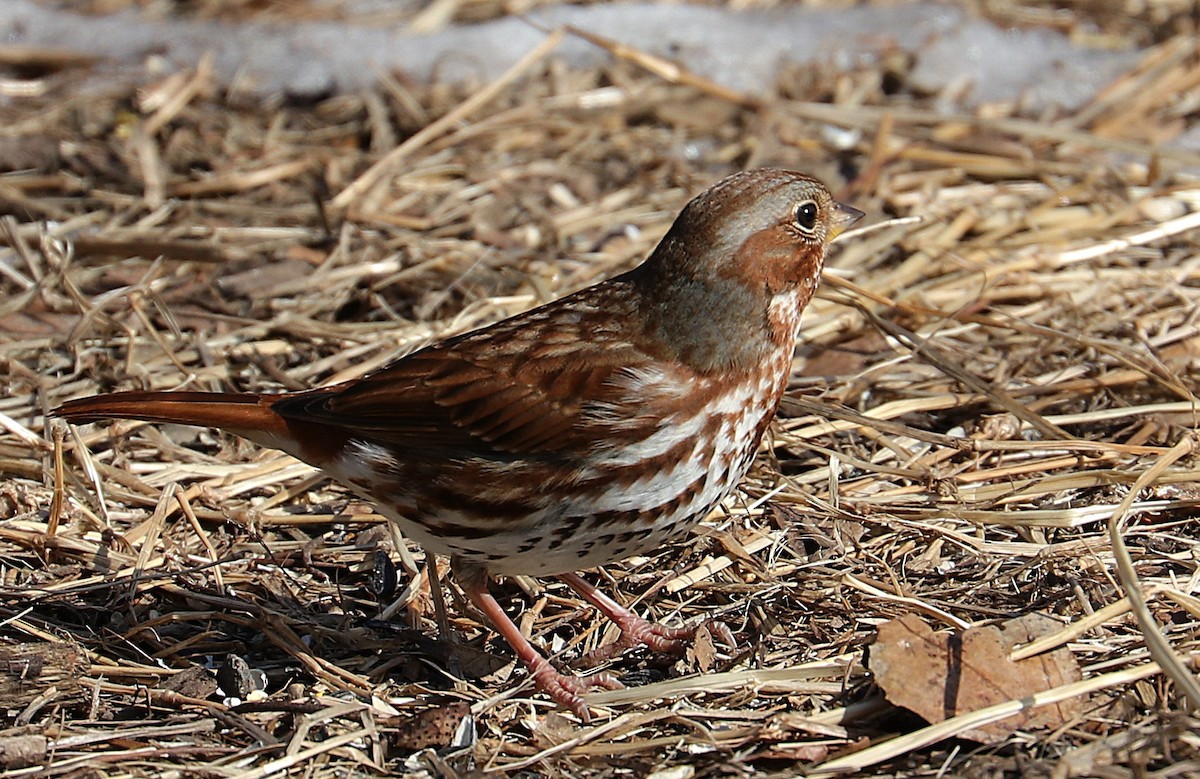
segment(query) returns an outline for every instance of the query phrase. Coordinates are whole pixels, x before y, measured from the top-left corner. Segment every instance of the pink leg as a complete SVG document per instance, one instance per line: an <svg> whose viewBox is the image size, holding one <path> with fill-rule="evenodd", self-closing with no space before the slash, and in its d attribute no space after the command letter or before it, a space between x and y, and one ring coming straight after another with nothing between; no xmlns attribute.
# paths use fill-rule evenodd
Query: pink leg
<svg viewBox="0 0 1200 779"><path fill-rule="evenodd" d="M488 575L482 567L455 559L452 562L456 578L468 598L484 615L501 636L507 641L527 668L538 687L560 705L572 711L585 723L591 720L589 711L581 696L591 688L621 689L622 685L613 675L604 673L582 678L560 674L532 645L522 634L513 621L508 617L488 590Z"/></svg>
<svg viewBox="0 0 1200 779"><path fill-rule="evenodd" d="M559 574L560 579L617 625L622 632L622 639L615 644L590 654L590 660L604 659L626 647L640 643L657 652L677 653L683 651L695 635L697 627L669 628L640 617L607 596L575 573ZM710 621L707 626L722 642L731 647L736 646L732 633L722 622Z"/></svg>

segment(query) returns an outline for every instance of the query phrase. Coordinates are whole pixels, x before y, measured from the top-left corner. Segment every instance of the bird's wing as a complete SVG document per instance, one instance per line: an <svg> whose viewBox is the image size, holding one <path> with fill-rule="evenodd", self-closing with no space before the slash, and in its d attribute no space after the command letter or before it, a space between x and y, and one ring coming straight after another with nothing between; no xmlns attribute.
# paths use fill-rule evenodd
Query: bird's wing
<svg viewBox="0 0 1200 779"><path fill-rule="evenodd" d="M577 447L590 445L596 435L588 430L602 418L610 423L654 412L649 407L639 410L630 386L654 369L654 358L627 340L589 327L590 317L555 316L571 306L552 306L416 352L361 380L341 386L288 396L272 407L286 418L335 426L355 435L418 452L424 450L444 456L488 456L566 455Z"/></svg>

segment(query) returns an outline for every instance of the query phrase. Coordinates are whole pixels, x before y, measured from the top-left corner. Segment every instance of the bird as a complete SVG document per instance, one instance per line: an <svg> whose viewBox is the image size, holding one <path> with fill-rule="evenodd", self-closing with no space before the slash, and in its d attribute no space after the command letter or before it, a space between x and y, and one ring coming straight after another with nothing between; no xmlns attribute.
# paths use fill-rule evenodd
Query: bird
<svg viewBox="0 0 1200 779"><path fill-rule="evenodd" d="M512 648L540 690L587 723L591 714L582 696L593 687L617 689L621 682L608 673L578 676L561 672L526 639L489 590L496 576L557 577L619 626L625 639L660 651L679 650L696 628L668 628L641 618L590 584L578 572L649 552L685 535L733 491L749 469L789 381L802 312L816 292L830 241L864 215L856 208L837 202L824 184L803 172L763 168L734 173L689 201L647 259L631 270L490 325L431 344L364 376L344 383L285 393L126 391L68 400L51 413L74 424L119 418L215 428L285 452L316 467L369 501L428 553L450 556L452 575L467 598Z"/></svg>

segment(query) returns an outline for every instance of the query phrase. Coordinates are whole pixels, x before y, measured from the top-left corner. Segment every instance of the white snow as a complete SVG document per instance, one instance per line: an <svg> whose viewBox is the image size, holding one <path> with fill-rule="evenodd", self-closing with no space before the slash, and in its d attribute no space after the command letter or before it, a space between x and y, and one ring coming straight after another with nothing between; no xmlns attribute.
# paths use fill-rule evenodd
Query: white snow
<svg viewBox="0 0 1200 779"><path fill-rule="evenodd" d="M1043 29L1003 29L956 6L925 3L833 9L788 7L739 11L710 7L651 3L548 7L528 14L546 28L568 24L672 60L720 84L752 94L768 93L782 62L824 62L841 69L869 63L898 47L917 57L913 79L921 88L935 93L951 85L965 85L968 103L1017 101L1034 113L1051 106L1074 109L1138 59L1140 52L1084 49L1060 33ZM398 71L415 80L490 80L543 40L545 33L519 18L507 18L474 25L453 26L424 35L370 23L372 3L361 0L365 21L269 23L154 18L133 10L96 17L36 4L33 0L0 1L0 41L57 47L104 56L103 77L147 80L149 61L177 68L193 66L205 52L213 53L218 78L254 95L319 96L326 92L359 90L372 84L381 70ZM577 65L596 64L609 55L572 35L555 54Z"/></svg>

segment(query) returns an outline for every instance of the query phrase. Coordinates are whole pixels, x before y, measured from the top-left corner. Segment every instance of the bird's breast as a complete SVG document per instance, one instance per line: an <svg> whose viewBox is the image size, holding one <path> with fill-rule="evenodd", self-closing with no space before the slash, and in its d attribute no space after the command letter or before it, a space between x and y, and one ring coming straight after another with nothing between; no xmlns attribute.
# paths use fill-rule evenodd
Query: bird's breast
<svg viewBox="0 0 1200 779"><path fill-rule="evenodd" d="M430 551L462 557L497 574L551 575L600 565L652 551L685 534L733 490L749 468L786 384L791 354L773 354L751 375L699 378L670 413L613 419L614 409L603 423L620 432L607 437L598 432L587 450L567 458L515 458L502 463L485 462L438 463L436 480L417 464L409 465L388 450L359 442L346 470L360 491L372 481L371 470L384 469L388 478L375 480L388 486L372 490L372 496L408 535ZM666 372L632 373L644 383L636 389L648 400L654 394L653 380L669 381Z"/></svg>

